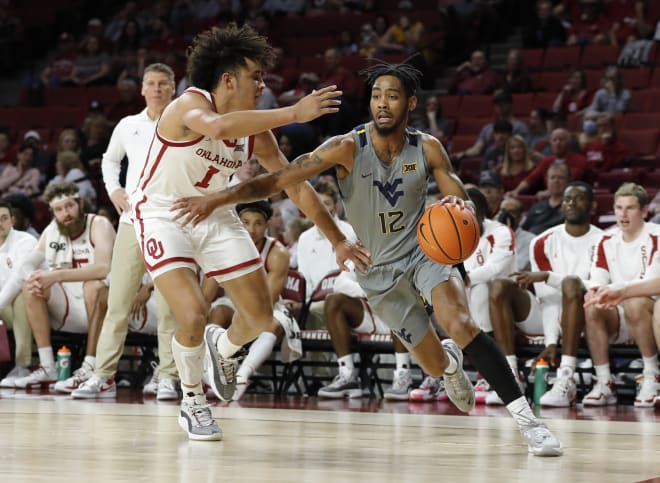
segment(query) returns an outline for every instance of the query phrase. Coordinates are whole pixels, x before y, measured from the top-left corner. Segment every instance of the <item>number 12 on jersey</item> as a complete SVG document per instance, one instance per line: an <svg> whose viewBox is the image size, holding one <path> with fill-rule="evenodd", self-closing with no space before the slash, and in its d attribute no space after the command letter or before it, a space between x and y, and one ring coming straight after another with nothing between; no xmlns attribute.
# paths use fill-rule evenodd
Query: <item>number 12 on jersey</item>
<svg viewBox="0 0 660 483"><path fill-rule="evenodd" d="M404 225L399 223L399 221L403 216L403 211L395 210L396 211L379 212L378 215L380 222L382 234L394 233L398 232L404 229L406 227Z"/></svg>

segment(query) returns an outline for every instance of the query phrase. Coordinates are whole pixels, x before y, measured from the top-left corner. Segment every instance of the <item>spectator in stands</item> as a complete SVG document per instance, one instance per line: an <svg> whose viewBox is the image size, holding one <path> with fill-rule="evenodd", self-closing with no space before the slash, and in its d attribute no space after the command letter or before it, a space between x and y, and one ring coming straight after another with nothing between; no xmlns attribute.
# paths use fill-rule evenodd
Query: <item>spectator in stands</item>
<svg viewBox="0 0 660 483"><path fill-rule="evenodd" d="M556 129L552 132L551 141L552 155L545 157L537 167L512 191L508 194L515 196L525 193L537 193L538 198L547 196L547 191L543 191L537 192L549 166L556 163L562 163L567 165L570 170L570 175L572 179L580 180L587 173L586 160L582 154L574 153L569 151L570 143L570 135L568 131L564 129ZM556 203L559 204L560 200L559 198Z"/></svg>
<svg viewBox="0 0 660 483"><path fill-rule="evenodd" d="M85 214L78 198L78 187L71 183L50 186L45 198L53 210L54 219L41 236L35 249L29 253L22 265L0 291L0 308L6 308L22 289L28 319L38 347L40 364L30 375L15 380L15 388L26 388L37 386L48 386L58 380L51 340L51 320L55 330L88 334L85 361L69 380L56 382L55 389L59 391L70 392L78 372L90 372L94 370L96 345L107 303L107 287L104 281L109 271L115 232L111 224L106 218ZM48 270L39 269L45 261Z"/></svg>
<svg viewBox="0 0 660 483"><path fill-rule="evenodd" d="M291 363L302 356L302 346L300 338L300 329L296 320L291 315L281 299L281 294L287 281L290 256L283 244L266 234L267 224L272 212L270 205L266 200L236 205L236 211L260 254L264 264L269 292L274 303L273 320L268 330L264 331L251 343L248 353L241 363L236 374L236 388L232 400L240 400L251 381L252 376L271 354L276 344L282 342L281 356L284 363ZM216 298L219 286L215 279L207 277L203 283L203 291L207 300L211 305L208 318L209 323L217 325L226 329L230 326L235 313L235 308L228 296Z"/></svg>
<svg viewBox="0 0 660 483"><path fill-rule="evenodd" d="M74 40L71 34L67 32L62 32L59 37L57 47L55 52L48 62L47 66L41 71L40 78L42 85L46 87L55 87L70 86L74 84L73 76L75 64L78 54Z"/></svg>
<svg viewBox="0 0 660 483"><path fill-rule="evenodd" d="M491 146L486 149L480 167L480 171L495 170L501 167L505 154L505 148L507 143L513 132L513 127L510 121L503 119L497 119L493 126L493 135L492 133L493 142Z"/></svg>
<svg viewBox="0 0 660 483"><path fill-rule="evenodd" d="M7 202L12 208L13 228L19 231L27 232L35 238L39 238L39 233L32 225L36 218L35 209L31 200L27 196L17 193L5 197L2 201Z"/></svg>
<svg viewBox="0 0 660 483"><path fill-rule="evenodd" d="M278 103L282 106L287 106L295 104L299 100L317 88L320 80L319 76L315 73L311 72L303 72L299 77L296 87L282 93L278 98Z"/></svg>
<svg viewBox="0 0 660 483"><path fill-rule="evenodd" d="M525 230L521 227L521 223L524 213L524 206L520 200L513 198L506 198L501 201L500 209L494 218L501 223L509 226L514 233L515 247L516 268L518 271L529 270L530 262L530 255L529 250L530 244L535 235Z"/></svg>
<svg viewBox="0 0 660 483"><path fill-rule="evenodd" d="M563 200L563 193L570 180L570 173L568 164L557 161L554 161L548 168L545 174L548 197L537 202L532 205L527 212L522 228L535 234L539 234L547 229L562 223L565 217L561 211L561 204Z"/></svg>
<svg viewBox="0 0 660 483"><path fill-rule="evenodd" d="M33 151L32 162L32 166L38 169L40 173L40 186L44 186L47 179L54 174L54 166L49 154L44 150L45 146L42 142L40 134L37 130L29 130L24 135L23 140L23 144L32 147Z"/></svg>
<svg viewBox="0 0 660 483"><path fill-rule="evenodd" d="M81 153L81 160L87 172L92 176L98 173L100 169L101 160L108 144L110 132L107 120L104 116L99 116L91 119L83 125L83 133L85 136L85 141L82 146Z"/></svg>
<svg viewBox="0 0 660 483"><path fill-rule="evenodd" d="M355 73L348 70L342 63L341 56L336 48L328 48L324 54L324 63L319 75L318 89L331 85L340 86L343 93L340 99L342 103L340 111L332 116L324 116L317 120L316 124L320 127L322 135L334 135L344 131L355 125L355 108L359 104L360 92L360 84L355 81Z"/></svg>
<svg viewBox="0 0 660 483"><path fill-rule="evenodd" d="M531 151L534 158L538 155L546 156L551 154L551 149L549 131L547 130L546 119L548 112L544 109L536 108L531 111L528 120L529 135L528 146Z"/></svg>
<svg viewBox="0 0 660 483"><path fill-rule="evenodd" d="M489 66L483 51L477 50L471 54L470 60L459 65L454 73L451 77L449 87L449 93L461 95L480 94L480 95L493 93L500 84L500 78L497 72Z"/></svg>
<svg viewBox="0 0 660 483"><path fill-rule="evenodd" d="M620 2L609 2L609 11L607 17L613 21L609 34L609 40L614 45L625 45L632 41L651 38L654 31L653 19L649 15L649 8L652 2L646 2L642 0L635 0L632 6L630 1Z"/></svg>
<svg viewBox="0 0 660 483"><path fill-rule="evenodd" d="M529 148L522 136L518 135L513 135L507 139L505 153L501 166L496 169L501 181L501 185L505 192L513 191L522 180L526 178L533 170L536 166Z"/></svg>
<svg viewBox="0 0 660 483"><path fill-rule="evenodd" d="M500 87L506 92L515 93L524 93L533 91L532 81L528 71L524 63L523 58L519 49L512 49L508 52L507 61L504 71L500 74L502 79L502 83Z"/></svg>
<svg viewBox="0 0 660 483"><path fill-rule="evenodd" d="M588 93L586 81L586 75L584 71L578 68L574 68L570 74L567 82L557 96L553 104L552 110L556 112L561 111L565 113L572 113L582 111L588 104Z"/></svg>
<svg viewBox="0 0 660 483"><path fill-rule="evenodd" d="M303 13L305 9L305 0L265 0L261 8L270 16L277 15L299 15Z"/></svg>
<svg viewBox="0 0 660 483"><path fill-rule="evenodd" d="M109 120L115 123L124 117L140 111L144 108L144 101L142 97L137 83L132 79L128 78L117 82L118 100L107 107L106 113Z"/></svg>
<svg viewBox="0 0 660 483"><path fill-rule="evenodd" d="M142 36L142 29L139 23L136 19L127 19L123 26L121 33L114 46L114 55L124 60L133 53L144 47Z"/></svg>
<svg viewBox="0 0 660 483"><path fill-rule="evenodd" d="M448 136L452 134L449 130L449 121L443 117L442 106L439 102L437 95L430 94L426 99L423 111L420 116L416 116L413 126L421 131L429 133L441 141L446 141Z"/></svg>
<svg viewBox="0 0 660 483"><path fill-rule="evenodd" d="M612 26L611 21L602 15L602 4L600 0L581 0L579 4L579 16L572 19L570 28L568 34L567 45L605 44L609 43L609 34Z"/></svg>
<svg viewBox="0 0 660 483"><path fill-rule="evenodd" d="M0 382L0 387L7 388L13 388L16 379L29 375L32 357L32 334L25 310L25 306L22 294L19 294L0 311L0 317L14 333L15 345L15 366ZM10 204L5 201L0 201L0 286L6 285L10 278L13 271L18 270L24 260L33 250L37 243L37 239L30 234L12 228L13 222L13 210Z"/></svg>
<svg viewBox="0 0 660 483"><path fill-rule="evenodd" d="M10 134L6 131L0 131L0 175L9 163L10 164L14 160L15 150L12 148Z"/></svg>
<svg viewBox="0 0 660 483"><path fill-rule="evenodd" d="M287 193L283 191L275 195L270 198L271 206L273 210L278 209L281 217L283 227L286 227L290 220L300 217L300 211L293 201L285 194Z"/></svg>
<svg viewBox="0 0 660 483"><path fill-rule="evenodd" d="M500 209L500 205L503 199L503 190L500 178L496 172L490 170L481 171L479 178L479 189L486 199L488 206L488 212L487 214L488 218L493 218Z"/></svg>
<svg viewBox="0 0 660 483"><path fill-rule="evenodd" d="M590 269L602 231L589 223L595 205L591 186L583 182L572 182L566 189L563 196L562 207L566 220L564 224L548 229L534 239L528 252L531 258L531 271L519 271L513 280L509 278L493 280L490 284L490 308L496 340L505 348L508 359L515 363L513 330L515 325L522 324L542 325L545 349L536 359L544 358L552 368L556 365L557 347L560 335L562 336L562 352L558 375L553 387L540 398L542 406L567 407L575 402L576 390L573 374L576 368L578 347L584 326L584 310L582 304ZM533 283L536 298L530 291Z"/></svg>
<svg viewBox="0 0 660 483"><path fill-rule="evenodd" d="M344 30L340 32L338 43L336 47L338 52L340 56L344 56L357 55L359 52L359 47L357 43L353 40L352 34L349 30Z"/></svg>
<svg viewBox="0 0 660 483"><path fill-rule="evenodd" d="M494 278L507 276L515 271L514 235L510 228L497 221L490 219L488 213L489 209L486 198L482 192L474 188L468 188L467 193L475 205L477 218L479 222L481 235L476 250L464 263L467 274L466 283L469 289L467 293L469 308L475 322L484 332L492 332L493 328L491 323L488 304L489 294L488 282ZM489 385L485 380L479 376L475 388L475 403L482 404L486 401Z"/></svg>
<svg viewBox="0 0 660 483"><path fill-rule="evenodd" d="M77 153L70 151L63 151L58 153L56 164L56 176L48 182L47 187L65 182L71 182L76 184L79 189L79 196L88 203L89 211L95 211L96 207L97 194L95 189L84 170L84 168Z"/></svg>
<svg viewBox="0 0 660 483"><path fill-rule="evenodd" d="M597 133L597 138L585 145L583 149L591 179L594 179L598 173L605 173L612 169L620 166L626 160L626 147L617 139L616 120L614 116L607 114L598 117L596 121Z"/></svg>
<svg viewBox="0 0 660 483"><path fill-rule="evenodd" d="M604 76L601 82L601 88L597 90L592 101L591 105L587 108L587 112L606 113L612 114L626 112L629 107L631 96L630 91L623 86L623 81L621 71L615 66L610 66L606 68Z"/></svg>
<svg viewBox="0 0 660 483"><path fill-rule="evenodd" d="M366 23L361 26L359 45L359 54L364 57L370 58L373 57L378 47L379 40L380 38L374 27L371 23Z"/></svg>
<svg viewBox="0 0 660 483"><path fill-rule="evenodd" d="M612 308L588 304L596 289L591 288L585 297L586 305L586 336L596 375L596 382L591 390L582 400L583 406L604 406L618 403L614 379L610 372L609 345L634 340L642 356L643 364L643 380L639 386L634 403L635 407L654 407L654 400L660 392L660 378L658 366L658 349L652 328L653 299L646 297L631 298ZM590 276L593 287L615 284L621 285L643 278L653 257L648 255L657 250L657 240L660 233L658 226L644 221L648 211L648 196L645 189L633 183L625 183L615 192L614 207L618 230L610 234L603 235L598 245L595 262L592 266Z"/></svg>
<svg viewBox="0 0 660 483"><path fill-rule="evenodd" d="M284 238L285 224L283 220L282 209L278 206L273 208L272 216L268 219L267 235L278 240L279 242L284 243Z"/></svg>
<svg viewBox="0 0 660 483"><path fill-rule="evenodd" d="M284 240L288 250L289 250L290 256L289 268L294 269L298 269L298 259L297 255L298 249L298 241L301 234L314 225L306 218L293 218L287 223L285 232L284 233Z"/></svg>
<svg viewBox="0 0 660 483"><path fill-rule="evenodd" d="M549 0L538 0L536 15L531 21L523 30L523 46L527 48L539 48L556 47L564 45L566 38L566 31L560 20L553 13L553 3Z"/></svg>
<svg viewBox="0 0 660 483"><path fill-rule="evenodd" d="M92 36L88 36L80 55L75 60L73 71L71 75L71 79L77 86L103 85L111 83L111 77L110 58L107 53L101 50L100 41L98 37Z"/></svg>
<svg viewBox="0 0 660 483"><path fill-rule="evenodd" d="M26 144L22 144L18 149L16 165L10 165L5 168L0 176L0 196L6 196L10 194L19 193L31 196L40 193L39 189L40 175L39 170L33 167L33 161L34 149Z"/></svg>
<svg viewBox="0 0 660 483"><path fill-rule="evenodd" d="M290 63L283 62L284 58L284 53L282 47L274 47L275 59L274 64L268 71L263 74L263 79L267 87L271 89L276 96L279 96L282 92L293 88L295 83L299 76L297 68Z"/></svg>
<svg viewBox="0 0 660 483"><path fill-rule="evenodd" d="M141 84L141 79L142 79L145 67L149 64L148 59L148 52L146 48L140 48L127 54L126 58L123 61L123 67L117 79L117 85L120 85L121 82L128 79L133 80L137 85ZM181 79L185 81L185 76Z"/></svg>
<svg viewBox="0 0 660 483"><path fill-rule="evenodd" d="M526 140L529 136L529 131L525 123L513 117L512 110L512 97L510 94L501 92L494 96L495 121L500 120L506 120L510 122L513 128L513 134L517 134L521 136ZM477 141L469 148L464 151L453 153L453 158L457 160L467 157L480 156L494 143L493 131L494 133L494 122L489 122L481 130Z"/></svg>
<svg viewBox="0 0 660 483"><path fill-rule="evenodd" d="M594 141L598 138L598 127L596 123L596 119L600 116L595 113L586 113L583 119L581 131L577 135L577 141L580 148L580 152L583 152L585 147L589 144Z"/></svg>
<svg viewBox="0 0 660 483"><path fill-rule="evenodd" d="M420 42L424 33L424 24L414 17L414 13L411 4L410 8L401 8L399 14L397 22L390 25L386 32L380 39L378 45L377 54L384 54L401 53L409 55L419 51L420 47Z"/></svg>

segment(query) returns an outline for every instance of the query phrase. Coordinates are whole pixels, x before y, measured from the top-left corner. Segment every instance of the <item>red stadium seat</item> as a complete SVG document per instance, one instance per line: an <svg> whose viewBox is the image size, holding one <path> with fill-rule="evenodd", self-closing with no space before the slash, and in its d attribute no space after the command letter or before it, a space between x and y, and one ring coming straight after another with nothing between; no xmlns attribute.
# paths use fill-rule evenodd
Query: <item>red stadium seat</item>
<svg viewBox="0 0 660 483"><path fill-rule="evenodd" d="M548 69L566 69L580 64L580 55L581 51L579 46L571 46L569 47L551 47L546 49L543 64L543 68Z"/></svg>
<svg viewBox="0 0 660 483"><path fill-rule="evenodd" d="M450 152L453 153L465 150L472 146L477 140L477 136L473 135L456 135L452 137L451 143Z"/></svg>
<svg viewBox="0 0 660 483"><path fill-rule="evenodd" d="M624 182L638 182L638 178L640 173L639 169L635 168L619 168L608 171L610 172L598 173L595 184L600 188L608 189L613 194Z"/></svg>
<svg viewBox="0 0 660 483"><path fill-rule="evenodd" d="M438 96L438 100L442 108L443 116L447 118L458 118L461 114L459 108L461 101L461 96Z"/></svg>
<svg viewBox="0 0 660 483"><path fill-rule="evenodd" d="M619 47L612 45L588 44L583 47L581 58L580 65L586 67L604 67L608 65L613 65L617 64L619 53Z"/></svg>
<svg viewBox="0 0 660 483"><path fill-rule="evenodd" d="M479 156L474 158L465 158L460 161L460 165L459 176L464 183L473 183L477 184L479 180L481 164L482 160Z"/></svg>
<svg viewBox="0 0 660 483"><path fill-rule="evenodd" d="M461 117L457 120L456 133L458 135L471 135L476 138L485 124L486 124L485 119L481 118L466 117Z"/></svg>
<svg viewBox="0 0 660 483"><path fill-rule="evenodd" d="M533 106L534 93L525 93L523 94L513 94L513 100L512 109L514 116L528 116L531 111Z"/></svg>
<svg viewBox="0 0 660 483"><path fill-rule="evenodd" d="M595 91L601 87L601 81L603 77L603 69L588 69L584 71L585 73L587 88L590 91Z"/></svg>
<svg viewBox="0 0 660 483"><path fill-rule="evenodd" d="M528 68L533 70L537 70L541 68L543 64L544 50L542 49L521 49L520 52L523 60L523 64Z"/></svg>
<svg viewBox="0 0 660 483"><path fill-rule="evenodd" d="M565 72L544 72L534 77L533 84L536 88L546 91L557 92L561 90L566 83L569 75Z"/></svg>
<svg viewBox="0 0 660 483"><path fill-rule="evenodd" d="M614 193L594 193L594 202L595 200L597 205L596 210L596 216L598 217L602 215L609 214L613 214L614 197Z"/></svg>
<svg viewBox="0 0 660 483"><path fill-rule="evenodd" d="M629 129L634 130L643 129L647 129L651 126L660 126L660 113L626 113L623 117L623 122L618 126L622 129Z"/></svg>
<svg viewBox="0 0 660 483"><path fill-rule="evenodd" d="M623 77L623 86L632 90L638 90L648 88L651 72L650 68L644 67L638 67L640 68L625 69L621 69Z"/></svg>
<svg viewBox="0 0 660 483"><path fill-rule="evenodd" d="M628 155L634 157L654 155L658 144L658 138L660 133L660 129L656 128L651 129L635 130L624 129L620 130L618 135L619 139L626 148Z"/></svg>
<svg viewBox="0 0 660 483"><path fill-rule="evenodd" d="M653 97L660 96L660 89L642 89L644 90L631 91L631 98L629 110L631 112L653 112L651 111Z"/></svg>
<svg viewBox="0 0 660 483"><path fill-rule="evenodd" d="M533 108L541 108L549 110L552 109L555 99L557 98L558 92L545 92L543 93L536 93L534 97L533 104Z"/></svg>
<svg viewBox="0 0 660 483"><path fill-rule="evenodd" d="M475 117L479 117L483 118L493 116L494 108L493 96L489 95L476 95L474 96L463 96L461 104L461 116Z"/></svg>

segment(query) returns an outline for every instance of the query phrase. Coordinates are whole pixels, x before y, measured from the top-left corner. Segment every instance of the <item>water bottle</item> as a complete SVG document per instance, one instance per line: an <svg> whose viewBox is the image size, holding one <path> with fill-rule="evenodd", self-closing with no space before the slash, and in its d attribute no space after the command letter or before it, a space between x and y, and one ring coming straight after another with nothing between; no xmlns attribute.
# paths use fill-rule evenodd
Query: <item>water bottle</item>
<svg viewBox="0 0 660 483"><path fill-rule="evenodd" d="M58 381L62 381L68 379L71 374L71 353L70 349L63 345L57 352L57 373Z"/></svg>
<svg viewBox="0 0 660 483"><path fill-rule="evenodd" d="M547 375L549 370L549 366L545 359L541 358L537 362L535 366L534 383L534 388L533 401L535 405L539 405L541 396L546 392L547 388Z"/></svg>

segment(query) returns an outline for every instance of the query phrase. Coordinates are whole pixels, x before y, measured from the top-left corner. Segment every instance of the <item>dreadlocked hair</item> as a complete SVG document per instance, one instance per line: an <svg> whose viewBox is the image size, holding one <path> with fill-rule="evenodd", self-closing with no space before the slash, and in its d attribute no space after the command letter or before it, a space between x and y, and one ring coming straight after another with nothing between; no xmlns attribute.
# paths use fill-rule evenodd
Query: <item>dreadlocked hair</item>
<svg viewBox="0 0 660 483"><path fill-rule="evenodd" d="M229 73L237 75L241 67L245 67L249 59L260 65L263 69L268 69L274 64L275 54L265 37L261 36L251 27L247 25L238 28L234 22L223 28L214 27L197 35L187 52L187 74L190 84L210 92L216 87L223 73Z"/></svg>
<svg viewBox="0 0 660 483"><path fill-rule="evenodd" d="M370 89L378 78L384 76L393 76L400 80L407 97L415 96L420 86L421 78L423 74L420 70L408 63L412 57L399 64L391 64L377 59L377 63L360 71L359 75L366 78L367 83Z"/></svg>

